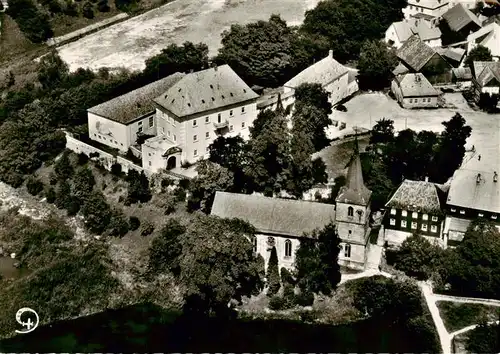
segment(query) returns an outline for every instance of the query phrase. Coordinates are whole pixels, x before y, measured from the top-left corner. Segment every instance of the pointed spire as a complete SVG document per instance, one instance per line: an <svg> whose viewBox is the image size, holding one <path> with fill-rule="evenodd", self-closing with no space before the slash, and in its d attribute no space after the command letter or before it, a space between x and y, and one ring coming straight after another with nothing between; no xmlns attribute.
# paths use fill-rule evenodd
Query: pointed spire
<svg viewBox="0 0 500 354"><path fill-rule="evenodd" d="M281 93L278 93L278 97L277 101L276 108L275 112L278 113L282 113L282 115L285 111L282 102L281 97Z"/></svg>

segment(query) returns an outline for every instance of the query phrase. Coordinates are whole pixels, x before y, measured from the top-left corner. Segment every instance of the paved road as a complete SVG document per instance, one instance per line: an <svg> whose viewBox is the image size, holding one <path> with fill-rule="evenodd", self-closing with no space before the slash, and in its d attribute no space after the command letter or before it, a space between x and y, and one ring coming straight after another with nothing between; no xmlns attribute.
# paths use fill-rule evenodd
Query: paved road
<svg viewBox="0 0 500 354"><path fill-rule="evenodd" d="M305 11L315 6L320 0L176 0L166 5L84 37L79 40L58 48L61 57L69 64L71 72L83 66L93 69L104 67L116 68L123 67L133 70L139 70L144 68L146 59L157 54L171 43L181 44L187 40L195 43L202 42L208 45L211 55L216 54L220 45L221 33L233 24L242 24L262 20L267 20L271 14L278 14L290 24L298 24L302 22Z"/></svg>

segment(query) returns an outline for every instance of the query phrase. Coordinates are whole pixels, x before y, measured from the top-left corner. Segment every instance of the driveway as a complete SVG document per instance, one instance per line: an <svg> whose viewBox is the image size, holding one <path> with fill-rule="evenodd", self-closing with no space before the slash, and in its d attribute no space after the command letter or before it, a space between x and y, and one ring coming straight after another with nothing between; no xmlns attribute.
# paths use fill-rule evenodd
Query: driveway
<svg viewBox="0 0 500 354"><path fill-rule="evenodd" d="M278 14L291 25L296 25L302 22L306 10L315 7L319 0L176 0L159 8L117 24L58 48L59 54L68 64L71 72L83 66L94 70L103 67L115 68L122 67L132 70L140 70L144 68L146 59L157 54L171 43L181 44L188 40L195 43L202 42L208 45L211 56L217 54L221 39L221 33L233 24L243 24L260 20L268 20L271 14Z"/></svg>

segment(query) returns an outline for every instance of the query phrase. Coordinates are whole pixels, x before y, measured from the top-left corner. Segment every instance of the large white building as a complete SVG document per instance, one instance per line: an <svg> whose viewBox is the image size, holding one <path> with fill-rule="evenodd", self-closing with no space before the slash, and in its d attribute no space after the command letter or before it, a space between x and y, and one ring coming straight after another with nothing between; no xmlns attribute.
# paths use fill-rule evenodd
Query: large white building
<svg viewBox="0 0 500 354"><path fill-rule="evenodd" d="M440 16L444 14L449 8L449 0L408 0L408 5L403 10L404 18L407 19L416 18L420 18L424 20L432 21L432 19Z"/></svg>
<svg viewBox="0 0 500 354"><path fill-rule="evenodd" d="M208 146L220 135L240 135L245 138L249 136L248 129L257 115L256 101L258 97L228 65L224 65L188 74L177 73L141 88L89 109L88 114L89 135L91 139L119 150L123 153L129 150L142 160L143 168L153 172L163 169L174 169L184 162L194 163L201 158L208 156ZM136 141L142 136L145 140L141 145Z"/></svg>
<svg viewBox="0 0 500 354"><path fill-rule="evenodd" d="M441 47L441 32L439 28L428 22L412 18L414 19L406 19L402 21L392 23L386 31L385 36L385 42L396 48L400 48L404 43L407 40L413 35L417 35L423 42L431 47Z"/></svg>

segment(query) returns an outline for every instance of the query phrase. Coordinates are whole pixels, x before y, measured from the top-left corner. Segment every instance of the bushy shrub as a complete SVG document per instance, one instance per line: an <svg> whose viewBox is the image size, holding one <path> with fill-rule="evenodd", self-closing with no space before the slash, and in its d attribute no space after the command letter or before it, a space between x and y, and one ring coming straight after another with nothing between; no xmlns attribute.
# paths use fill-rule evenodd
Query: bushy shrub
<svg viewBox="0 0 500 354"><path fill-rule="evenodd" d="M140 220L138 218L134 216L130 216L129 221L129 228L132 232L133 231L137 230L140 226Z"/></svg>
<svg viewBox="0 0 500 354"><path fill-rule="evenodd" d="M87 164L89 160L89 158L86 154L82 153L80 153L76 156L78 157L77 162L77 164L81 166Z"/></svg>
<svg viewBox="0 0 500 354"><path fill-rule="evenodd" d="M141 230L141 236L147 236L153 233L154 231L154 225L148 222L146 222L142 225Z"/></svg>
<svg viewBox="0 0 500 354"><path fill-rule="evenodd" d="M116 176L120 176L122 172L122 168L121 164L118 163L114 163L111 167L111 174L115 175Z"/></svg>
<svg viewBox="0 0 500 354"><path fill-rule="evenodd" d="M267 276L268 290L267 294L270 296L277 294L281 286L280 282L280 278L278 264L277 252L275 247L273 247L270 255L267 272Z"/></svg>
<svg viewBox="0 0 500 354"><path fill-rule="evenodd" d="M75 197L71 197L68 201L66 208L68 216L75 216L79 211L81 207L80 201L79 199Z"/></svg>
<svg viewBox="0 0 500 354"><path fill-rule="evenodd" d="M33 177L28 178L26 186L29 193L34 196L38 195L39 193L43 191L44 187L43 182L42 182L38 179L32 176Z"/></svg>
<svg viewBox="0 0 500 354"><path fill-rule="evenodd" d="M284 284L288 284L295 285L295 280L289 270L284 267L282 267L280 272L281 278L281 282Z"/></svg>
<svg viewBox="0 0 500 354"><path fill-rule="evenodd" d="M185 190L188 190L190 185L190 180L185 178L180 180L179 179L178 186L181 188Z"/></svg>
<svg viewBox="0 0 500 354"><path fill-rule="evenodd" d="M110 222L107 228L108 232L107 233L111 236L116 236L121 237L125 235L129 230L129 225L122 211L120 210L114 209L116 210L113 210Z"/></svg>
<svg viewBox="0 0 500 354"><path fill-rule="evenodd" d="M46 200L49 203L54 203L56 199L56 195L55 191L53 187L49 187L46 192L45 194Z"/></svg>
<svg viewBox="0 0 500 354"><path fill-rule="evenodd" d="M286 301L283 297L276 295L275 295L271 297L269 301L269 307L272 311L273 310L277 311L285 309L286 305Z"/></svg>
<svg viewBox="0 0 500 354"><path fill-rule="evenodd" d="M303 291L297 295L295 295L295 303L300 306L312 306L314 302L314 294L311 292L305 291Z"/></svg>
<svg viewBox="0 0 500 354"><path fill-rule="evenodd" d="M50 173L49 178L49 182L51 186L56 185L58 180L56 175L54 173Z"/></svg>
<svg viewBox="0 0 500 354"><path fill-rule="evenodd" d="M161 181L161 188L164 189L174 184L174 180L168 177L164 177Z"/></svg>

